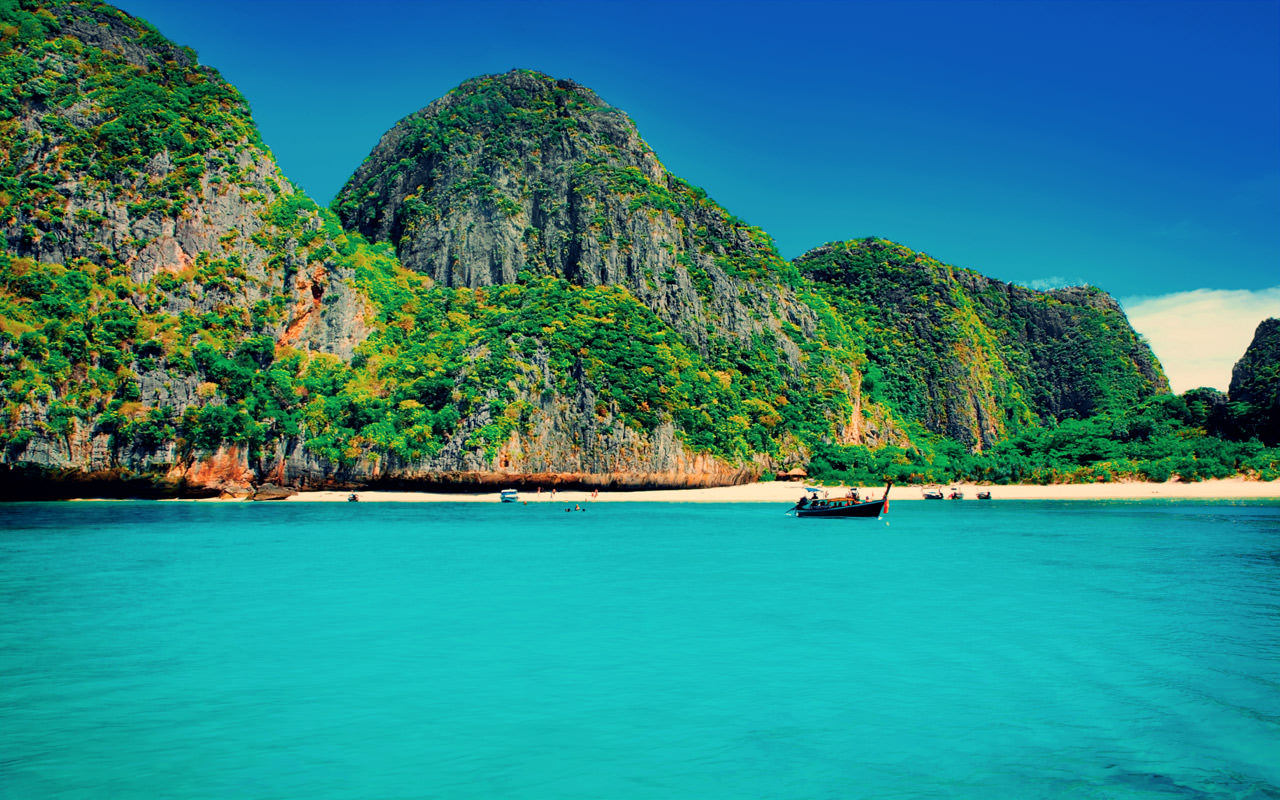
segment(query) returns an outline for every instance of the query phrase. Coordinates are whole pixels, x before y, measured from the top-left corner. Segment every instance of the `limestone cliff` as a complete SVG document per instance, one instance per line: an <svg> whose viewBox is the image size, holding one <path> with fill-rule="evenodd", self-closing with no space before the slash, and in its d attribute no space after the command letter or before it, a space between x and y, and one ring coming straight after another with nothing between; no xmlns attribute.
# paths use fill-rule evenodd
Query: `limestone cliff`
<svg viewBox="0 0 1280 800"><path fill-rule="evenodd" d="M1018 428L1130 406L1156 393L1168 393L1167 380L1150 349L1133 330L1114 298L1091 286L1041 292L987 278L975 272L947 265L897 244L876 238L824 245L796 259L801 271L825 289L844 317L856 327L868 353L868 392L910 419L921 421L928 429L980 448L992 444Z"/></svg>
<svg viewBox="0 0 1280 800"><path fill-rule="evenodd" d="M623 115L605 109L587 90L528 73L471 82L435 105L451 109L441 158L418 165L398 154L397 167L424 179L443 173L440 189L408 181L424 200L414 200L385 168L370 180L384 192L400 250L426 281L400 267L396 254L343 231L332 216L292 190L261 143L244 100L214 72L141 21L98 2L60 2L35 11L7 8L0 65L6 79L0 128L8 157L0 166L0 356L5 366L1 464L116 482L246 492L263 480L291 486L454 483L543 479L629 486L730 484L805 458L805 441L815 435L867 442L893 428L883 410L861 408L856 360L839 325L817 315L826 303L804 290L765 234L734 219L701 192L666 174ZM490 106L495 88L518 95L536 88L561 109L556 142L538 127L497 130L474 110ZM520 213L491 184L511 188L494 153L528 155ZM389 235L369 219L360 225L375 240Z"/></svg>
<svg viewBox="0 0 1280 800"><path fill-rule="evenodd" d="M275 201L293 192L259 137L243 98L213 70L198 64L194 51L168 43L144 22L101 3L61 3L30 13L17 12L18 29L5 37L6 85L2 129L7 156L0 172L4 186L0 222L8 254L39 263L90 266L132 286L134 303L175 313L205 313L227 305L250 309L257 301L286 299L290 316L278 315L275 331L295 328L294 340L349 354L359 332L329 335L318 316L307 315L307 297L327 290L344 295L340 303L353 302L346 288L319 269L307 270L295 254L267 245L260 237L271 228L264 214Z"/></svg>
<svg viewBox="0 0 1280 800"><path fill-rule="evenodd" d="M524 70L472 79L389 130L338 196L333 207L346 226L394 247L403 266L430 277L441 289L525 285L533 295L559 280L588 294L607 287L657 318L670 346L678 343L688 367L644 359L633 366L659 374L653 397L634 403L642 388L592 367L625 359L621 337L609 332L619 319L598 317L586 360L553 368L557 376L576 375L555 403L599 407L599 419L562 414L540 400L544 387L528 386L519 399L538 408L493 456L522 470L578 470L583 459L610 473L632 469L629 452L653 452L652 468L664 473L679 463L718 464L713 471L737 474L754 460L753 472L804 460L800 435L834 436L854 444L894 435L883 410L862 408L857 352L849 350L848 331L832 319L827 303L804 287L793 267L781 258L767 234L736 219L697 188L667 172L626 115L577 83ZM554 334L529 331L521 347L557 351ZM606 431L626 426L637 439L634 447L594 433L596 421ZM547 444L568 427L578 444L572 452ZM550 459L540 468L526 460L531 447ZM707 432L728 420L738 431ZM717 397L701 387L715 377ZM510 339L492 345L508 349Z"/></svg>
<svg viewBox="0 0 1280 800"><path fill-rule="evenodd" d="M393 243L403 265L451 288L513 284L532 276L555 275L581 286L622 285L705 353L710 327L742 339L767 328L779 333L781 319L812 329L815 315L789 289L798 283L794 269L779 256L768 234L737 219L709 199L705 192L670 174L640 137L632 120L583 86L526 70L472 79L389 130L333 203L343 224L373 240ZM782 336L779 355L795 367L800 359L794 343Z"/></svg>
<svg viewBox="0 0 1280 800"><path fill-rule="evenodd" d="M152 473L203 460L171 434L185 413L226 402L217 392L201 390L208 377L191 358L198 344L232 347L254 334L283 345L348 357L365 334L366 303L351 287L350 272L306 245L324 225L318 208L307 212L263 145L242 97L213 70L198 64L195 51L171 44L145 22L98 2L51 2L33 10L5 7L0 27L0 266L4 290L0 300L0 359L4 361L5 462L97 474Z"/></svg>
<svg viewBox="0 0 1280 800"><path fill-rule="evenodd" d="M80 494L96 483L104 493L254 493L256 487L452 487L550 484L631 488L724 485L804 464L821 446L897 444L922 458L939 432L978 449L1015 430L1118 405L1167 389L1157 364L1107 295L1090 288L1043 294L1003 284L876 239L824 247L788 264L770 239L664 168L626 115L576 83L524 70L470 80L388 131L327 211L291 187L261 141L244 99L214 71L145 23L95 0L51 0L41 4L0 4L0 481L8 496Z"/></svg>
<svg viewBox="0 0 1280 800"><path fill-rule="evenodd" d="M1243 356L1234 366L1228 394L1239 435L1245 438L1254 437L1271 446L1280 444L1280 318L1269 318L1260 323L1250 344Z"/></svg>

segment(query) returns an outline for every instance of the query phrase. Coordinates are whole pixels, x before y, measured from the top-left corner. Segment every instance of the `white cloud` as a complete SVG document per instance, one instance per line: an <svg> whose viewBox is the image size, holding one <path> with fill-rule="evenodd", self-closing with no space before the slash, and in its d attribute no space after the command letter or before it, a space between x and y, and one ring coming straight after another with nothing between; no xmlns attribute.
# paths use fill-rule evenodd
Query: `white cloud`
<svg viewBox="0 0 1280 800"><path fill-rule="evenodd" d="M1280 317L1280 286L1258 290L1221 290L1201 289L1158 296L1126 298L1120 301L1133 327L1146 338L1164 368L1174 392L1181 393L1193 388L1206 386L1228 391L1233 366L1244 354L1260 322L1269 317Z"/></svg>

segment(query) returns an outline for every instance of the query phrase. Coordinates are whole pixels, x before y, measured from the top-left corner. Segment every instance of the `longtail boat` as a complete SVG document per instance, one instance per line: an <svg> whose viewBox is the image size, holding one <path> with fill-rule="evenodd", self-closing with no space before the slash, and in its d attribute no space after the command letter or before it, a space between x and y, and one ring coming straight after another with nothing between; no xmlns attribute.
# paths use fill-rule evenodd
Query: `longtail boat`
<svg viewBox="0 0 1280 800"><path fill-rule="evenodd" d="M817 497L817 490L806 489L813 494L804 497L786 513L801 517L844 518L876 518L888 511L888 496L893 484L888 481L883 497L878 500L861 501L854 497L835 498L829 499Z"/></svg>

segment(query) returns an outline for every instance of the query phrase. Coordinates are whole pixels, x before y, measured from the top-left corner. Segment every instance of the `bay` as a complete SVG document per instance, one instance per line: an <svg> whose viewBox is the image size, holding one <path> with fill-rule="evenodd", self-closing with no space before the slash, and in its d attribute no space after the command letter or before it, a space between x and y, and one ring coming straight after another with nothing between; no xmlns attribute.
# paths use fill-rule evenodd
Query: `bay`
<svg viewBox="0 0 1280 800"><path fill-rule="evenodd" d="M1280 504L1266 501L900 502L881 520L793 520L768 504L596 503L570 514L560 504L80 503L0 505L0 798L364 798L771 798L916 797L1280 798Z"/></svg>

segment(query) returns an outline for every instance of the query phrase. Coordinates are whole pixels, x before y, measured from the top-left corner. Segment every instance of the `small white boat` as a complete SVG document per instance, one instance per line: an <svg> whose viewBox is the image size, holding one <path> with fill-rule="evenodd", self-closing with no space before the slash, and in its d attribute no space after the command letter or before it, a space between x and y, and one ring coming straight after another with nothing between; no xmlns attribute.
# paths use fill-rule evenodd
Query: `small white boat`
<svg viewBox="0 0 1280 800"><path fill-rule="evenodd" d="M518 502L518 491L514 489L505 489L500 491L500 501L504 503L513 503Z"/></svg>

